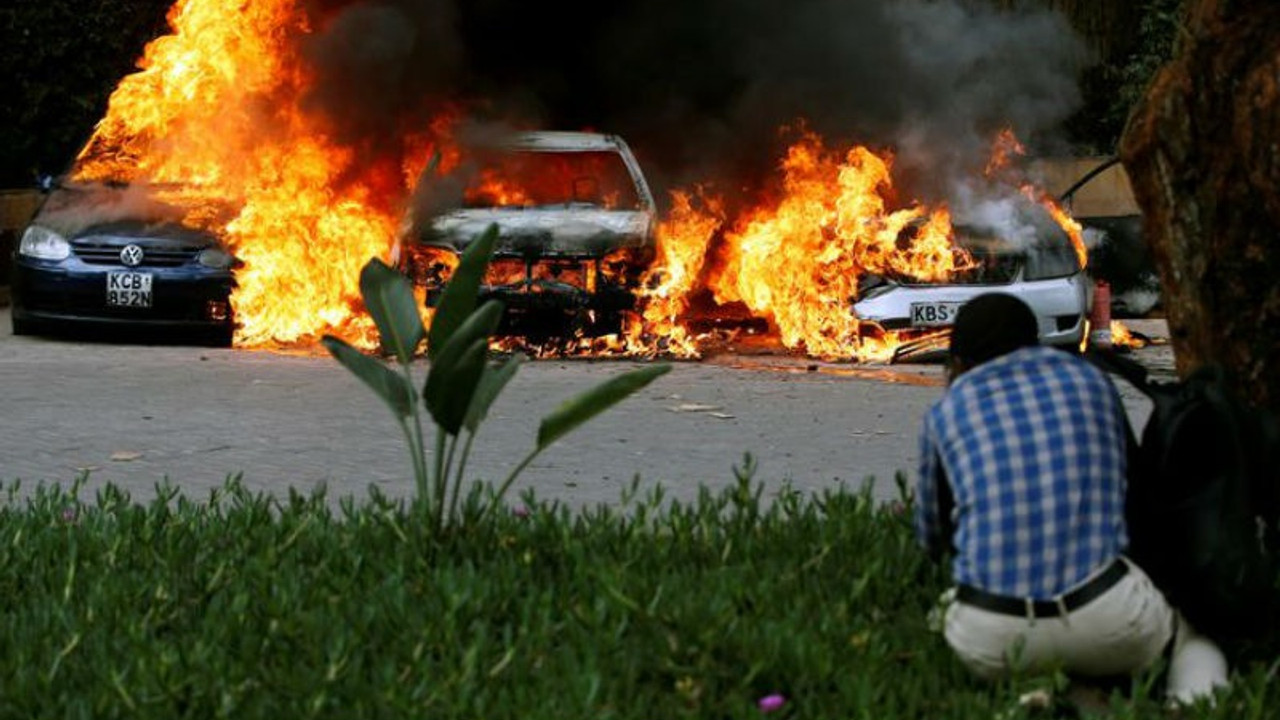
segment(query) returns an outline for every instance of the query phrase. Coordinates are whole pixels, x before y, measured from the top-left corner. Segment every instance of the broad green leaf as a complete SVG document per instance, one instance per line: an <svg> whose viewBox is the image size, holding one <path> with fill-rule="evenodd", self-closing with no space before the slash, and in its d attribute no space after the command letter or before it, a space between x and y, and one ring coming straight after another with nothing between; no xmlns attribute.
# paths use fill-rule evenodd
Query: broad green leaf
<svg viewBox="0 0 1280 720"><path fill-rule="evenodd" d="M333 356L343 365L378 394L398 418L406 418L412 411L413 389L405 377L375 358L369 357L339 338L327 334L321 341Z"/></svg>
<svg viewBox="0 0 1280 720"><path fill-rule="evenodd" d="M523 356L515 355L506 362L499 366L486 366L477 387L466 416L464 425L468 431L474 434L487 415L490 407L505 386L514 376L523 360Z"/></svg>
<svg viewBox="0 0 1280 720"><path fill-rule="evenodd" d="M658 377L670 371L670 364L662 364L635 370L613 378L569 400L543 419L539 427L536 447L541 450L583 423L644 387Z"/></svg>
<svg viewBox="0 0 1280 720"><path fill-rule="evenodd" d="M425 333L410 283L406 277L377 258L372 258L362 269L359 282L363 300L379 331L383 347L392 351L400 363L408 363L424 338Z"/></svg>
<svg viewBox="0 0 1280 720"><path fill-rule="evenodd" d="M478 339L488 339L496 329L501 319L503 308L501 302L490 300L472 313L451 335L450 339L430 361L427 383L424 387L424 398L430 402L434 387L443 387L440 383L450 374L458 357ZM436 382L431 381L433 376L440 376Z"/></svg>
<svg viewBox="0 0 1280 720"><path fill-rule="evenodd" d="M457 434L465 417L485 365L488 340L500 321L503 309L500 302L490 301L469 316L456 330L432 362L422 394L434 420L451 434ZM473 348L478 346L482 349L477 360L473 356Z"/></svg>
<svg viewBox="0 0 1280 720"><path fill-rule="evenodd" d="M451 363L448 373L433 373L429 376L427 388L424 392L428 409L436 423L450 435L459 434L485 367L488 348L487 338L477 338L472 344L461 351ZM437 385L432 385L434 379Z"/></svg>
<svg viewBox="0 0 1280 720"><path fill-rule="evenodd" d="M441 352L454 333L474 311L481 282L484 276L498 237L498 227L492 224L484 233L473 241L462 254L459 264L452 275L437 306L429 331L428 354L433 359Z"/></svg>

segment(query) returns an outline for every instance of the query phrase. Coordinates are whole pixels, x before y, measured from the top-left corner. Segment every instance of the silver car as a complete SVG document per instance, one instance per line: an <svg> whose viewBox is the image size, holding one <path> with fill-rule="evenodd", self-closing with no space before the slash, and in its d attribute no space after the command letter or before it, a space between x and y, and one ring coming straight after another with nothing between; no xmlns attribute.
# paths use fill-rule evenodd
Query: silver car
<svg viewBox="0 0 1280 720"><path fill-rule="evenodd" d="M930 283L873 275L862 277L852 310L860 320L882 330L917 336L952 326L958 307L978 295L1004 291L1025 301L1037 318L1042 344L1078 348L1085 334L1091 284L1083 271L1081 260L1068 234L1039 205L1029 204L1019 209L1016 222L986 223L979 221L958 221L955 225L956 241L973 256L971 266L954 274L947 282Z"/></svg>

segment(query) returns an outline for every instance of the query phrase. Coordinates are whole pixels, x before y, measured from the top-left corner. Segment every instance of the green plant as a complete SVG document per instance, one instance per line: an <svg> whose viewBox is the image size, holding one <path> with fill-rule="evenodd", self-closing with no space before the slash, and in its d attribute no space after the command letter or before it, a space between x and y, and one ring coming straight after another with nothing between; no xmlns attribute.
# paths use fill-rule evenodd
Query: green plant
<svg viewBox="0 0 1280 720"><path fill-rule="evenodd" d="M763 490L744 464L721 488L631 483L620 502L579 509L521 494L527 513L493 513L486 521L434 539L417 530L413 505L371 491L368 497L253 490L236 477L198 498L164 483L145 502L112 485L0 486L0 718L405 718L514 720L736 718L1010 720L1093 717L1121 720L1274 720L1280 701L1280 648L1271 647L1266 661L1243 665L1219 702L1167 713L1152 675L1105 692L1111 714L1079 712L1062 701L1063 677L1025 676L989 684L974 679L924 619L950 581L948 569L928 561L916 546L909 515L879 502L869 489ZM1022 705L1022 695L1046 689L1053 705L1040 709ZM786 698L782 709L762 716L759 702L776 694Z"/></svg>
<svg viewBox="0 0 1280 720"><path fill-rule="evenodd" d="M467 462L476 432L496 398L518 370L522 358L517 355L498 365L487 361L489 342L504 312L501 303L491 300L477 307L479 288L497 239L497 227L491 227L467 247L439 303L428 331L424 329L410 283L401 273L374 258L361 271L360 286L364 302L377 327L383 347L399 365L398 371L331 335L321 340L334 357L376 392L391 410L405 435L413 466L418 497L433 530L437 532L460 519L458 505ZM561 437L670 370L668 363L627 372L576 396L542 419L534 447L475 511L482 517L499 503L518 475L536 456ZM420 396L415 390L411 362L425 339L430 367ZM436 427L434 450L428 458L423 429L423 404Z"/></svg>
<svg viewBox="0 0 1280 720"><path fill-rule="evenodd" d="M1134 50L1120 70L1116 92L1116 103L1125 118L1144 97L1152 79L1159 70L1172 59L1182 27L1181 22L1183 0L1146 0L1142 20L1137 30L1138 39Z"/></svg>

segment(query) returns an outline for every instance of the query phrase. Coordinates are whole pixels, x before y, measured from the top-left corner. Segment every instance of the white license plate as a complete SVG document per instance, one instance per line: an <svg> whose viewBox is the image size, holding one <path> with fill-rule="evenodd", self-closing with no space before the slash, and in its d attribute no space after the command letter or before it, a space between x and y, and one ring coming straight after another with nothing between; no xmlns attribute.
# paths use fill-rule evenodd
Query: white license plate
<svg viewBox="0 0 1280 720"><path fill-rule="evenodd" d="M148 273L134 272L109 272L107 276L106 298L108 306L148 308L152 306L152 275Z"/></svg>
<svg viewBox="0 0 1280 720"><path fill-rule="evenodd" d="M916 327L930 327L949 326L954 324L955 316L962 303L958 302L925 302L925 303L911 303L911 324Z"/></svg>

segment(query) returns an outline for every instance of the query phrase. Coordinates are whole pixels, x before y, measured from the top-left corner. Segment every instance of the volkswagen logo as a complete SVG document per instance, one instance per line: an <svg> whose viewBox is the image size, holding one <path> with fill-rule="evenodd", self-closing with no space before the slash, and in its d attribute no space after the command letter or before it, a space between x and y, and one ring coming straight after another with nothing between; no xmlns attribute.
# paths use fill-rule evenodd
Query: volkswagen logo
<svg viewBox="0 0 1280 720"><path fill-rule="evenodd" d="M144 253L141 247L135 244L129 244L122 249L120 253L120 260L126 266L135 267L141 264L143 260Z"/></svg>

